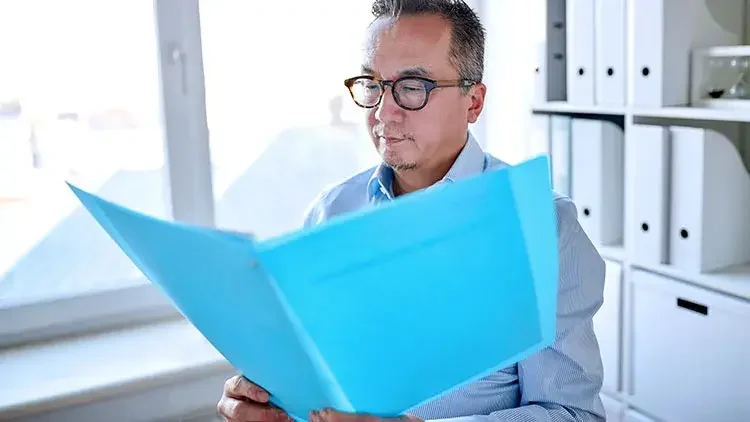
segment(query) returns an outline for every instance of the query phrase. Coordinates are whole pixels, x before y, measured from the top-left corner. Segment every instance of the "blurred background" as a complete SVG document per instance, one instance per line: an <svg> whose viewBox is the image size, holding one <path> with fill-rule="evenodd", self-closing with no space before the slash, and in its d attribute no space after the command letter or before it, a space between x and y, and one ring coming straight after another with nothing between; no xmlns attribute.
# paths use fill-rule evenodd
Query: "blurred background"
<svg viewBox="0 0 750 422"><path fill-rule="evenodd" d="M59 421L211 421L224 382L234 371L141 274L77 202L64 180L128 207L159 217L254 234L262 240L298 229L307 206L322 189L379 162L367 136L362 111L352 104L342 80L358 74L363 31L371 19L369 0L201 0L0 0L0 420ZM582 225L608 263L605 302L595 321L607 375L602 395L612 421L743 421L750 412L750 390L743 384L750 376L750 216L750 45L750 8L746 0L529 0L469 0L487 27L486 77L487 101L481 119L470 128L486 150L513 164L538 155L549 155L552 185L577 203Z"/></svg>

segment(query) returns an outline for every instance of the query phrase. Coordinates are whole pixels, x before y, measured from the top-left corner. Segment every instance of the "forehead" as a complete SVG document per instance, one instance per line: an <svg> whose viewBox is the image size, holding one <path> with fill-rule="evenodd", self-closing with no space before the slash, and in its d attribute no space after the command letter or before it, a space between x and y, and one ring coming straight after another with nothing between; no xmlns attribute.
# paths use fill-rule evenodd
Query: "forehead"
<svg viewBox="0 0 750 422"><path fill-rule="evenodd" d="M365 56L363 66L371 69L376 73L385 78L395 77L402 71L406 69L421 68L428 70L431 74L445 77L453 71L449 58L451 35L450 25L447 21L436 15L426 15L424 16L402 16L395 22L388 19L378 19L370 26L366 43Z"/></svg>

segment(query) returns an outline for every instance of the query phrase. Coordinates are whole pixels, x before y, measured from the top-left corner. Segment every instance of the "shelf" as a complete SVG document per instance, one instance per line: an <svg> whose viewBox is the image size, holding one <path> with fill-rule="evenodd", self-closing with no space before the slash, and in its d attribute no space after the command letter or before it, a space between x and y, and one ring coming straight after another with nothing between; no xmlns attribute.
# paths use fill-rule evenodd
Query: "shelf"
<svg viewBox="0 0 750 422"><path fill-rule="evenodd" d="M651 108L636 108L631 111L632 115L637 118L641 117L674 119L701 120L739 122L750 122L750 110L746 109L709 108L704 107L674 106L673 107Z"/></svg>
<svg viewBox="0 0 750 422"><path fill-rule="evenodd" d="M689 273L676 269L669 265L649 265L630 263L633 268L649 271L664 276L676 279L721 293L730 295L745 300L750 300L750 264L742 265L728 268L717 272L698 274Z"/></svg>
<svg viewBox="0 0 750 422"><path fill-rule="evenodd" d="M712 46L704 48L699 49L698 48L696 52L708 55L714 57L727 57L750 56L750 45L740 45L738 46Z"/></svg>
<svg viewBox="0 0 750 422"><path fill-rule="evenodd" d="M603 258L612 261L616 261L622 263L626 262L626 252L625 248L621 245L613 246L606 246L598 245L597 249L602 257Z"/></svg>
<svg viewBox="0 0 750 422"><path fill-rule="evenodd" d="M746 108L706 107L674 106L655 108L637 108L602 106L593 105L585 106L572 105L562 101L545 102L532 105L532 113L563 114L611 115L618 116L631 115L636 118L652 118L672 120L695 120L741 122L750 123L750 110Z"/></svg>
<svg viewBox="0 0 750 422"><path fill-rule="evenodd" d="M553 102L540 103L532 105L532 111L536 113L558 113L581 114L617 115L624 116L626 111L625 107L609 107L593 105L587 106L572 105L562 101L551 101Z"/></svg>

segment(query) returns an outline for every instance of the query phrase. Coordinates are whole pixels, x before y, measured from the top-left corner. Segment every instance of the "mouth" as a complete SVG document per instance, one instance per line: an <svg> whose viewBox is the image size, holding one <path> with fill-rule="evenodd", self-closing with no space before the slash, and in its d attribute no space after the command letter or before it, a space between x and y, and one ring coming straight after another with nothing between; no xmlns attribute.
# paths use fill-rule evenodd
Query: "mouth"
<svg viewBox="0 0 750 422"><path fill-rule="evenodd" d="M381 136L379 139L380 139L381 144L384 144L388 146L394 145L399 143L405 140L404 138L388 137Z"/></svg>

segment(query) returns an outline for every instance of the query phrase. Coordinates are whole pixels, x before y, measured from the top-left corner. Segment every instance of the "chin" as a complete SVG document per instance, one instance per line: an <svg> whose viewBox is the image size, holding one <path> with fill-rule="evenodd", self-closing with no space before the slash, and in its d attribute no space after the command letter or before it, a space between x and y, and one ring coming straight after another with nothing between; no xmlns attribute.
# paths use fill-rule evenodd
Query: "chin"
<svg viewBox="0 0 750 422"><path fill-rule="evenodd" d="M393 170L400 171L412 170L416 168L417 167L416 163L410 162L403 162L399 163L389 164L389 165Z"/></svg>
<svg viewBox="0 0 750 422"><path fill-rule="evenodd" d="M400 150L399 145L391 146L380 144L378 150L380 156L385 164L395 170L409 170L417 167L416 160L409 156L409 151Z"/></svg>
<svg viewBox="0 0 750 422"><path fill-rule="evenodd" d="M394 170L402 171L405 170L411 170L417 167L417 165L415 162L394 157L389 157L387 155L383 156L383 160L386 165Z"/></svg>

